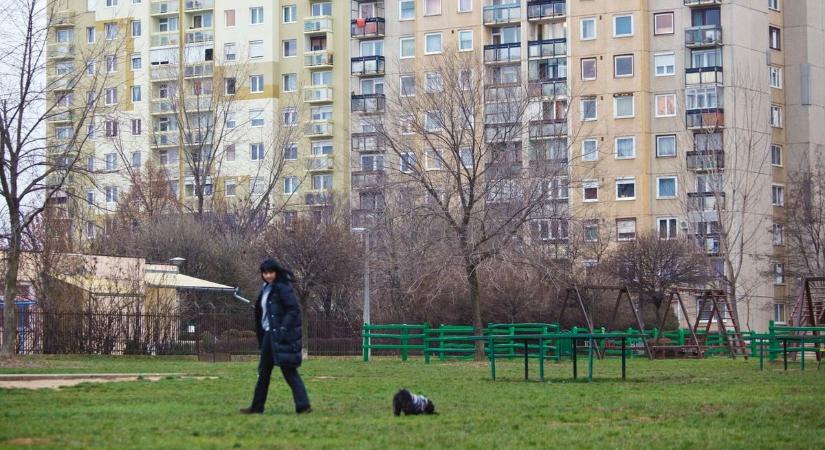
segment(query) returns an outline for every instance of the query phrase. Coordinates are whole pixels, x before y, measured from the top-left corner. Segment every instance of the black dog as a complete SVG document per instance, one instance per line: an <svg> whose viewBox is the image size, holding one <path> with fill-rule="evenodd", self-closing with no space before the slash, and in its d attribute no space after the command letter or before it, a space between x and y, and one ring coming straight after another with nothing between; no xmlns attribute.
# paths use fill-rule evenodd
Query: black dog
<svg viewBox="0 0 825 450"><path fill-rule="evenodd" d="M395 395L393 399L393 405L394 415L398 417L402 411L406 415L435 414L435 408L432 401L423 396L414 394L407 390L402 388Z"/></svg>

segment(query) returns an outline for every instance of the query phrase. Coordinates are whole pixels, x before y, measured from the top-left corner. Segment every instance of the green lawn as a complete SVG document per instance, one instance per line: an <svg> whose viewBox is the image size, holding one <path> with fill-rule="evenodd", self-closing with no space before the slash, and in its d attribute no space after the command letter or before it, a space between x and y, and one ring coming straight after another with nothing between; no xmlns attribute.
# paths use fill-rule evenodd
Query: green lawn
<svg viewBox="0 0 825 450"><path fill-rule="evenodd" d="M825 449L825 370L783 371L776 365L760 373L757 362L727 359L651 361L635 359L628 361L628 382L619 381L619 361L596 362L596 379L591 383L570 381L571 363L548 363L547 383L521 381L522 369L517 361L499 363L498 382L490 381L487 363L455 362L424 364L422 360L378 359L365 363L357 359L314 358L301 368L315 411L308 416L295 416L288 389L276 371L265 416L239 416L236 409L248 405L255 379L255 362L210 363L187 360L131 357L34 357L23 359L17 368L0 368L0 373L181 372L218 379L173 379L81 385L57 390L0 390L0 448L219 448L424 448L686 448L792 448ZM391 411L391 396L401 386L429 396L436 403L437 416L393 417Z"/></svg>

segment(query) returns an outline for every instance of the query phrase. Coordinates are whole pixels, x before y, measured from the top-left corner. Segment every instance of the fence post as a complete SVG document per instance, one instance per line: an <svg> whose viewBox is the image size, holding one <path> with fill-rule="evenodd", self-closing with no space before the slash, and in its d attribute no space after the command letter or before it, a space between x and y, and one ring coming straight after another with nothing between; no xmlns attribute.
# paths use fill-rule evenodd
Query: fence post
<svg viewBox="0 0 825 450"><path fill-rule="evenodd" d="M363 340L362 347L363 361L368 363L369 359L369 351L370 341L369 337L370 325L366 323L364 323L362 328L363 332L362 331Z"/></svg>
<svg viewBox="0 0 825 450"><path fill-rule="evenodd" d="M402 336L401 341L402 347L401 351L402 361L407 361L408 355L408 347L407 349L408 341L408 328L404 325L402 325Z"/></svg>

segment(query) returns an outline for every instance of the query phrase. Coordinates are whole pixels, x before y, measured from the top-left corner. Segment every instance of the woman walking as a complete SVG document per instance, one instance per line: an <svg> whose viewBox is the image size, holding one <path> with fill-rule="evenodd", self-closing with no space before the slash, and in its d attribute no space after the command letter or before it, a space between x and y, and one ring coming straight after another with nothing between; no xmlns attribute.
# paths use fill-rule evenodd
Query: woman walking
<svg viewBox="0 0 825 450"><path fill-rule="evenodd" d="M312 411L305 387L297 370L302 360L302 332L300 308L294 291L291 284L294 279L292 272L286 269L272 259L267 259L261 264L260 269L264 284L255 304L255 319L257 336L261 353L258 369L258 377L251 406L240 410L244 414L263 414L273 367L279 366L283 376L291 389L297 414L308 413Z"/></svg>

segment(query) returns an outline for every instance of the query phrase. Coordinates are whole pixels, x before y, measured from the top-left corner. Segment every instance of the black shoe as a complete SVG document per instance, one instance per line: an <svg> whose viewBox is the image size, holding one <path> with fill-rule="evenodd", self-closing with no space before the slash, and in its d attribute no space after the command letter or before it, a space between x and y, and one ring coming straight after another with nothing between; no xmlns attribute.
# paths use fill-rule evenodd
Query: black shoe
<svg viewBox="0 0 825 450"><path fill-rule="evenodd" d="M307 407L299 409L296 410L296 413L299 414L304 414L312 412L312 410L311 406L307 406Z"/></svg>
<svg viewBox="0 0 825 450"><path fill-rule="evenodd" d="M263 414L263 411L261 410L257 410L250 408L242 408L238 411L242 414Z"/></svg>

